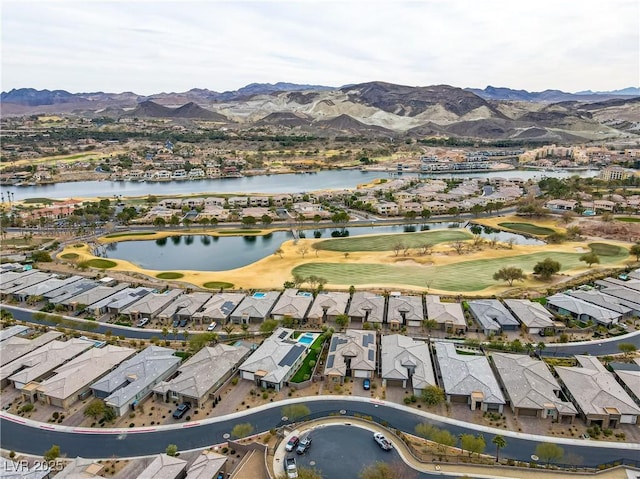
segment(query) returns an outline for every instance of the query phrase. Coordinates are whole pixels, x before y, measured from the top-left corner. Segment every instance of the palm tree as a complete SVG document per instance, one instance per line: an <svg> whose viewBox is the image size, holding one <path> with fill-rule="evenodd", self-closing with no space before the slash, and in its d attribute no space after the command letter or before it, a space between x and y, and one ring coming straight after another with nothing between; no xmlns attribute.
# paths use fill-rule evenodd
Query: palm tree
<svg viewBox="0 0 640 479"><path fill-rule="evenodd" d="M492 443L496 446L496 462L499 462L499 451L507 445L506 441L503 436L499 435L497 435L492 439Z"/></svg>

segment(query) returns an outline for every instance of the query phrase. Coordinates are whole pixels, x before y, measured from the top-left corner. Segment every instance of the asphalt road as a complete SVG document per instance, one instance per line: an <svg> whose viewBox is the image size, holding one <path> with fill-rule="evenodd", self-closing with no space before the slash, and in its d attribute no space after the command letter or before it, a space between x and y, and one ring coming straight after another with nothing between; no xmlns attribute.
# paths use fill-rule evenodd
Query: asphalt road
<svg viewBox="0 0 640 479"><path fill-rule="evenodd" d="M464 433L477 434L478 430L462 423L458 424L449 424L436 417L428 419L426 415L396 404L382 404L362 398L342 398L320 397L290 400L200 422L187 423L174 430L171 425L131 430L123 429L114 430L66 427L54 428L48 423L29 423L3 412L0 418L0 446L6 450L13 450L40 456L54 444L59 445L62 453L70 457L80 456L85 458L130 457L145 456L164 452L168 444L176 444L180 450L199 449L226 442L228 434L236 424L249 422L253 427L255 433L264 432L284 425L282 418L282 405L302 401L310 408L312 418L325 417L345 411L345 418L358 414L371 417L379 422L386 421L389 427L413 433L416 423L429 422L438 427L447 429L456 436ZM640 463L640 445L628 445L622 444L618 447L604 447L603 443L592 441L572 441L555 438L526 436L520 433L496 430L493 434L487 427L483 431L488 445L497 431L506 438L507 446L500 452L503 457L528 461L540 442L550 441L561 443L566 455L576 458L584 465L591 466L623 458ZM347 436L343 438L345 444L352 440Z"/></svg>
<svg viewBox="0 0 640 479"><path fill-rule="evenodd" d="M541 353L544 356L562 356L585 355L599 356L616 354L620 354L619 345L623 343L629 343L634 344L640 351L640 331L636 331L619 337L586 342L566 343L562 344L558 343L548 343Z"/></svg>

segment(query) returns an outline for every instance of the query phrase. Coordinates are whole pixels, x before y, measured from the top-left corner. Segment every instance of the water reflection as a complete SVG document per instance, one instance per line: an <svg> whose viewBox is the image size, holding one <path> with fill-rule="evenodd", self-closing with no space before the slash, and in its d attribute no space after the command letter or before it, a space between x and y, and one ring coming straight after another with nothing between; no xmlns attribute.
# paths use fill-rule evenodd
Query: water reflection
<svg viewBox="0 0 640 479"><path fill-rule="evenodd" d="M290 231L276 231L263 236L248 235L240 236L224 236L186 235L183 242L180 235L172 235L169 242L164 238L153 240L125 241L117 243L111 243L104 253L106 257L128 260L144 268L156 270L173 270L177 269L207 271L223 271L248 265L273 254L280 244L294 237ZM300 238L318 238L358 236L370 234L400 234L465 226L469 231L491 241L512 242L516 244L539 245L545 242L518 234L475 225L463 225L453 222L436 222L406 225L372 226L334 229L330 228L318 228L299 232ZM161 248L153 247L154 243Z"/></svg>

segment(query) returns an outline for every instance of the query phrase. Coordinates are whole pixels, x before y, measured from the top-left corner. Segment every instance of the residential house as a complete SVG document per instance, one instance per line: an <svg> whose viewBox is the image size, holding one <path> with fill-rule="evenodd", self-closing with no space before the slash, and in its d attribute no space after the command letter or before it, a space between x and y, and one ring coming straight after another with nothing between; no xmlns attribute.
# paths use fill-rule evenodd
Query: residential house
<svg viewBox="0 0 640 479"><path fill-rule="evenodd" d="M51 274L42 272L38 270L32 269L27 271L15 272L11 271L2 273L0 276L0 294L2 297L11 296L15 293L21 290L51 278Z"/></svg>
<svg viewBox="0 0 640 479"><path fill-rule="evenodd" d="M342 383L346 377L363 378L373 378L376 368L376 357L377 351L376 336L376 332L363 330L348 329L343 333L336 332L332 335L325 367L324 375L334 381L338 381Z"/></svg>
<svg viewBox="0 0 640 479"><path fill-rule="evenodd" d="M503 394L486 357L482 355L459 354L453 343L438 341L434 343L437 362L437 372L449 403L466 403L470 405L471 410L481 409L482 411L495 410L502 413L505 402Z"/></svg>
<svg viewBox="0 0 640 479"><path fill-rule="evenodd" d="M267 196L252 196L250 197L249 198L249 205L253 207L261 207L268 208L270 205L270 198Z"/></svg>
<svg viewBox="0 0 640 479"><path fill-rule="evenodd" d="M341 292L336 292L320 291L317 295L307 315L307 321L311 324L318 326L328 321L334 322L338 316L345 314L350 297L349 293Z"/></svg>
<svg viewBox="0 0 640 479"><path fill-rule="evenodd" d="M436 386L436 381L428 343L398 334L381 336L381 375L383 382L383 387L399 386L405 389L409 386L409 380L414 394L419 397L427 386Z"/></svg>
<svg viewBox="0 0 640 479"><path fill-rule="evenodd" d="M4 341L12 337L21 335L29 331L29 327L21 325L13 325L0 330L0 342Z"/></svg>
<svg viewBox="0 0 640 479"><path fill-rule="evenodd" d="M77 457L76 458L64 463L64 469L56 473L55 476L58 479L98 479L104 477L105 473L105 466L96 460Z"/></svg>
<svg viewBox="0 0 640 479"><path fill-rule="evenodd" d="M485 335L500 334L505 331L516 331L519 327L519 322L499 300L495 299L484 299L480 300L473 300L468 302L469 310L472 315L478 322Z"/></svg>
<svg viewBox="0 0 640 479"><path fill-rule="evenodd" d="M138 301L145 296L155 290L151 288L143 287L127 287L110 296L91 304L89 309L94 312L96 316L107 313L116 315L133 303Z"/></svg>
<svg viewBox="0 0 640 479"><path fill-rule="evenodd" d="M129 316L131 321L134 321L142 319L153 319L170 304L183 294L185 292L180 289L174 289L161 293L153 292L146 294L137 301L131 304L122 310L120 314Z"/></svg>
<svg viewBox="0 0 640 479"><path fill-rule="evenodd" d="M427 295L425 298L427 317L429 320L433 320L437 322L440 328L450 334L460 334L465 332L467 327L463 309L460 303L441 302L440 297L436 295Z"/></svg>
<svg viewBox="0 0 640 479"><path fill-rule="evenodd" d="M90 386L94 396L104 400L107 406L113 409L117 416L121 416L133 409L151 393L154 386L174 373L180 365L181 358L174 355L174 350L157 346L149 346L133 357L124 361L114 370Z"/></svg>
<svg viewBox="0 0 640 479"><path fill-rule="evenodd" d="M251 348L244 343L240 342L234 345L220 344L205 347L199 351L178 368L177 374L165 381L159 383L153 387L153 392L164 400L169 400L181 402L186 401L191 402L194 407L204 407L207 400L211 398L230 377L234 375L239 366L251 352Z"/></svg>
<svg viewBox="0 0 640 479"><path fill-rule="evenodd" d="M293 339L294 330L280 327L271 334L239 368L241 378L255 383L258 387L271 388L279 391L295 373L302 363L308 352L308 346Z"/></svg>
<svg viewBox="0 0 640 479"><path fill-rule="evenodd" d="M86 399L91 393L90 385L108 373L120 363L135 354L135 349L108 345L102 348L93 348L80 355L56 369L53 376L39 384L34 386L38 400L47 404L67 409L78 400Z"/></svg>
<svg viewBox="0 0 640 479"><path fill-rule="evenodd" d="M407 326L420 327L424 318L424 309L422 296L392 295L388 298L387 319L387 323L390 324L392 329L396 329Z"/></svg>
<svg viewBox="0 0 640 479"><path fill-rule="evenodd" d="M563 386L566 393L576 407L588 426L597 425L603 428L614 428L621 424L637 424L640 409L629 395L610 372L602 365L597 357L576 355L579 367L556 366L555 370Z"/></svg>
<svg viewBox="0 0 640 479"><path fill-rule="evenodd" d="M249 296L245 297L237 308L233 312L230 317L232 322L238 324L248 324L252 322L262 322L268 317L280 294L278 291L270 291L268 292L256 292Z"/></svg>
<svg viewBox="0 0 640 479"><path fill-rule="evenodd" d="M0 358L0 366L3 366L21 357L62 336L62 333L55 331L48 331L32 339L30 339L14 336L9 338L2 342Z"/></svg>
<svg viewBox="0 0 640 479"><path fill-rule="evenodd" d="M615 324L621 319L622 314L596 305L575 297L562 293L558 293L547 298L546 307L557 314L570 316L575 319L581 322L586 323L590 321L607 326Z"/></svg>
<svg viewBox="0 0 640 479"><path fill-rule="evenodd" d="M164 323L170 322L174 320L191 320L193 316L212 297L212 293L200 292L192 292L194 293L183 294L170 304L157 315L158 319Z"/></svg>
<svg viewBox="0 0 640 479"><path fill-rule="evenodd" d="M565 211L571 211L575 209L578 205L577 201L573 200L553 199L545 203L545 207L550 210L555 212L558 211L562 212Z"/></svg>
<svg viewBox="0 0 640 479"><path fill-rule="evenodd" d="M27 300L27 298L32 297L36 298L41 297L50 292L64 286L75 282L84 279L82 276L73 275L67 278L60 278L54 275L50 275L49 279L42 281L20 290L13 295L15 299L22 302Z"/></svg>
<svg viewBox="0 0 640 479"><path fill-rule="evenodd" d="M0 386L5 387L11 382L16 389L21 390L27 384L40 381L58 367L94 346L92 341L79 338L74 338L67 341L63 341L53 340L11 362L0 367ZM33 398L28 397L29 401Z"/></svg>
<svg viewBox="0 0 640 479"><path fill-rule="evenodd" d="M129 283L119 283L119 284L112 286L101 285L87 290L64 300L60 303L68 309L74 311L84 308L87 311L97 316L101 314L98 309L90 306L112 296L121 291L129 287Z"/></svg>
<svg viewBox="0 0 640 479"><path fill-rule="evenodd" d="M57 305L61 305L64 303L69 304L73 301L68 301L74 297L99 286L99 282L86 278L82 278L82 279L58 288L43 295L48 302Z"/></svg>
<svg viewBox="0 0 640 479"><path fill-rule="evenodd" d="M612 302L625 306L632 309L634 315L640 315L640 291L636 289L633 284L628 284L622 285L613 283L609 280L603 287L603 282L596 281L595 285L600 287L599 291L611 298ZM620 319L624 318L627 314L620 316Z"/></svg>
<svg viewBox="0 0 640 479"><path fill-rule="evenodd" d="M289 288L284 291L271 310L270 314L273 319L280 320L284 319L286 317L290 318L298 324L302 324L305 318L310 306L313 301L313 294L309 292L303 292L293 288Z"/></svg>
<svg viewBox="0 0 640 479"><path fill-rule="evenodd" d="M188 462L185 460L165 454L159 454L146 468L139 473L137 479L184 479L186 476L186 470Z"/></svg>
<svg viewBox="0 0 640 479"><path fill-rule="evenodd" d="M377 213L388 216L393 216L397 215L399 211L399 206L394 202L386 201L382 201L375 204L374 208Z"/></svg>
<svg viewBox="0 0 640 479"><path fill-rule="evenodd" d="M632 398L636 404L640 406L640 358L636 358L630 363L621 363L615 362L609 363L608 367L614 372L618 379L618 381Z"/></svg>
<svg viewBox="0 0 640 479"><path fill-rule="evenodd" d="M551 313L539 303L524 299L505 299L504 304L522 324L523 329L530 334L545 334L546 331L550 333L554 330L555 324L553 313Z"/></svg>
<svg viewBox="0 0 640 479"><path fill-rule="evenodd" d="M193 315L193 320L199 322L199 323L215 321L221 324L226 324L228 321L231 314L240 303L247 295L243 293L232 293L222 292L214 295L196 312Z"/></svg>
<svg viewBox="0 0 640 479"><path fill-rule="evenodd" d="M385 297L377 294L365 291L359 291L354 293L347 313L351 322L359 322L364 323L368 322L381 324L384 320L385 314Z"/></svg>
<svg viewBox="0 0 640 479"><path fill-rule="evenodd" d="M566 294L598 306L621 314L620 320L622 320L631 318L634 314L634 309L624 305L625 299L609 295L604 292L604 290L579 290L571 290L564 292Z"/></svg>
<svg viewBox="0 0 640 479"><path fill-rule="evenodd" d="M494 366L504 390L508 402L515 416L534 416L540 418L550 418L557 422L567 422L572 424L577 412L572 403L565 398L560 386L544 361L525 355L502 353L493 353L490 358Z"/></svg>
<svg viewBox="0 0 640 479"><path fill-rule="evenodd" d="M227 460L227 456L208 451L205 451L199 455L191 465L187 471L186 479L211 479L219 477L220 472Z"/></svg>

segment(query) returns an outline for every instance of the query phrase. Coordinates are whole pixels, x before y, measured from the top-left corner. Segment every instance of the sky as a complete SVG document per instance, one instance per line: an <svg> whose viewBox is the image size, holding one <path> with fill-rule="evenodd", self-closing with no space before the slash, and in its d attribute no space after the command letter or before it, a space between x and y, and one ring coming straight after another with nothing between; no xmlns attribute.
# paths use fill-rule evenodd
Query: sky
<svg viewBox="0 0 640 479"><path fill-rule="evenodd" d="M535 91L555 89L571 92L586 90L601 91L640 85L640 0L418 0L412 1L320 0L274 1L214 0L202 1L122 0L1 0L1 88L4 92L14 88L61 89L76 93L97 91L114 92L132 91L142 95L202 88L220 92L234 90L251 83L285 82L334 86L379 81L415 86L446 84L459 87L484 87L488 85Z"/></svg>

